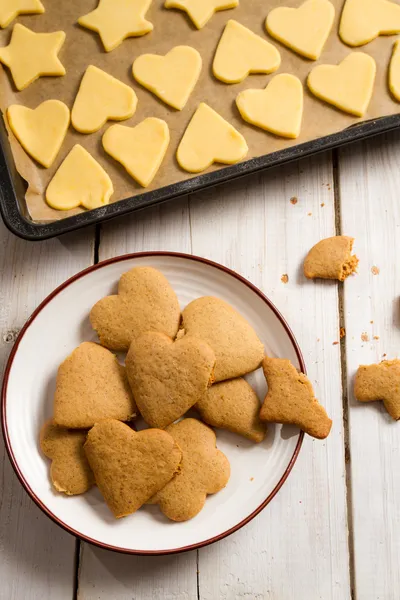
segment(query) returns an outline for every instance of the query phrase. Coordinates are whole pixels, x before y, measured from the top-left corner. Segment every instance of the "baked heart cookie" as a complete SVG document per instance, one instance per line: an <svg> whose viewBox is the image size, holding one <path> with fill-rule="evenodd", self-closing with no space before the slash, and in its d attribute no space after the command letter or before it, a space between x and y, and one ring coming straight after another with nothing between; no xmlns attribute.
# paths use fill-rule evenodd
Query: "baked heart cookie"
<svg viewBox="0 0 400 600"><path fill-rule="evenodd" d="M251 325L234 309L227 303L218 298L209 296L198 298L187 305L182 314L183 320L182 326L187 336L192 336L203 340L209 344L215 353L216 361L214 375L216 382L241 376L258 368L264 356L264 347Z"/></svg>
<svg viewBox="0 0 400 600"><path fill-rule="evenodd" d="M385 360L378 364L366 365L361 365L357 371L354 384L354 394L357 400L363 402L382 400L387 411L394 420L400 420L400 359L393 360Z"/></svg>
<svg viewBox="0 0 400 600"><path fill-rule="evenodd" d="M164 8L176 8L186 12L196 27L200 29L208 22L215 12L232 8L238 6L240 0L165 0Z"/></svg>
<svg viewBox="0 0 400 600"><path fill-rule="evenodd" d="M184 337L174 342L164 334L157 332L148 332L133 341L126 358L126 369L130 385L141 414L146 422L152 427L164 428L183 415L202 397L213 380L213 370L215 362L215 354L204 340L191 337Z"/></svg>
<svg viewBox="0 0 400 600"><path fill-rule="evenodd" d="M159 504L161 511L170 519L178 522L189 520L198 514L204 506L207 494L215 494L227 485L230 475L230 464L225 455L217 449L215 433L207 426L195 419L189 418L170 425L166 430L173 438L182 451L182 461L179 473L149 501L153 504Z"/></svg>
<svg viewBox="0 0 400 600"><path fill-rule="evenodd" d="M310 279L320 278L325 279L336 279L343 282L348 276L356 272L359 260L356 256L351 254L354 241L354 238L347 236L333 236L322 240L312 247L308 253L304 262L304 276Z"/></svg>
<svg viewBox="0 0 400 600"><path fill-rule="evenodd" d="M125 368L119 364L115 355L98 344L90 342L84 342L69 355L59 367L56 382L56 389L54 399L54 423L61 426L71 428L89 428L102 419L112 418L124 421L128 421L136 416L137 410L127 379Z"/></svg>
<svg viewBox="0 0 400 600"><path fill-rule="evenodd" d="M259 417L260 407L260 402L254 390L244 378L237 378L217 383L211 386L195 406L203 420L211 426L228 430L256 442L261 442L265 438L267 431L266 424L261 421Z"/></svg>
<svg viewBox="0 0 400 600"><path fill-rule="evenodd" d="M175 293L167 280L162 273L151 267L135 267L121 276L118 287L118 294L105 297L95 304L90 313L90 320L100 339L101 344L113 350L122 351L128 350L132 341L147 331L160 331L172 338L176 337L181 317L179 303Z"/></svg>
<svg viewBox="0 0 400 600"><path fill-rule="evenodd" d="M84 430L76 430L68 429L55 425L52 421L48 421L43 427L40 433L40 447L45 456L51 459L50 478L55 489L68 495L84 494L94 483L94 477L87 460L83 447L86 440L87 432Z"/></svg>
<svg viewBox="0 0 400 600"><path fill-rule="evenodd" d="M311 436L320 439L326 438L331 430L332 422L325 410L315 397L311 383L303 373L299 373L289 360L277 358L265 357L263 361L264 374L268 385L268 391L260 412L260 417L262 421L293 424L299 427Z"/></svg>
<svg viewBox="0 0 400 600"><path fill-rule="evenodd" d="M171 435L164 431L156 429L143 430L137 433L125 424L115 420L106 420L96 424L89 432L84 448L88 460L95 477L96 483L108 506L116 518L121 518L135 512L170 481L179 470L182 457L182 452Z"/></svg>
<svg viewBox="0 0 400 600"><path fill-rule="evenodd" d="M395 34L400 32L400 7L398 3L387 0L346 0L343 9L339 29L339 34L343 42L350 46L357 47L368 43L380 35L388 35Z"/></svg>
<svg viewBox="0 0 400 600"><path fill-rule="evenodd" d="M41 14L45 12L43 4L38 0L2 0L0 7L0 28L6 28L18 15L27 14Z"/></svg>

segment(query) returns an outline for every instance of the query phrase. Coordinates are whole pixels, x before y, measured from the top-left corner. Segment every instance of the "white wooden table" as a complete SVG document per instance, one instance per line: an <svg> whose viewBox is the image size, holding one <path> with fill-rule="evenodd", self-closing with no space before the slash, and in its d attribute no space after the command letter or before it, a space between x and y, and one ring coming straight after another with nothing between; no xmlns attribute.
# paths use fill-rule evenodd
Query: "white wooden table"
<svg viewBox="0 0 400 600"><path fill-rule="evenodd" d="M20 241L0 225L0 361L3 366L19 329L36 306L57 284L96 261L129 252L148 250L174 250L207 257L236 270L262 289L286 316L300 344L317 394L334 420L333 430L327 441L306 440L291 476L271 504L251 523L227 539L201 550L170 557L130 557L107 552L75 540L45 517L23 491L0 444L0 600L10 600L265 600L398 600L400 596L400 424L390 420L380 403L359 405L352 396L352 379L357 366L400 354L400 134L391 134L329 154L324 154L124 218L94 229L89 229L55 240L36 244ZM336 282L309 282L302 277L301 264L308 249L321 238L341 233L356 237L355 250L360 259L359 273L341 285ZM346 329L346 335L340 342L339 327ZM284 273L290 278L286 284L280 280Z"/></svg>

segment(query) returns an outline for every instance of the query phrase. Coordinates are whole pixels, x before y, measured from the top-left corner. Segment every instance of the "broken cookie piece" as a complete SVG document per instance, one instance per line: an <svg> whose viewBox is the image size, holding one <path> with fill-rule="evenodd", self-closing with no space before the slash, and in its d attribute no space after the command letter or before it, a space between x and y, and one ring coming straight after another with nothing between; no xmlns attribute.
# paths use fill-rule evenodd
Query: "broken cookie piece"
<svg viewBox="0 0 400 600"><path fill-rule="evenodd" d="M315 245L309 252L304 262L304 275L310 279L320 278L327 279L336 279L343 282L348 276L356 271L359 260L356 256L351 254L354 238L346 236L334 236L322 240Z"/></svg>
<svg viewBox="0 0 400 600"><path fill-rule="evenodd" d="M354 394L357 400L364 402L374 401L379 400L383 401L385 408L394 420L400 420L400 359L386 360L378 364L367 365L361 365L356 374L354 385Z"/></svg>

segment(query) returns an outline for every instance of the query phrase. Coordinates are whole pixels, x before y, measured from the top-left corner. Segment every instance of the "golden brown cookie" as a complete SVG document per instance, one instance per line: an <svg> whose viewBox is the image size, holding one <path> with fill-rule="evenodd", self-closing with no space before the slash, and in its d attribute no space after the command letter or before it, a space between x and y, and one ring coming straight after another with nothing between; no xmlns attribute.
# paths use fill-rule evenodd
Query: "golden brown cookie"
<svg viewBox="0 0 400 600"><path fill-rule="evenodd" d="M334 236L320 241L310 250L304 262L304 273L307 278L312 279L318 278L329 279L336 279L343 282L348 276L356 271L359 260L355 255L351 255L354 239L347 236Z"/></svg>
<svg viewBox="0 0 400 600"><path fill-rule="evenodd" d="M177 297L164 275L154 268L148 267L136 267L125 273L120 278L117 295L105 297L95 304L90 313L91 324L96 331L102 344L110 349L120 351L128 350L131 342L146 331L159 331L174 339L176 335L180 321L180 309Z"/></svg>
<svg viewBox="0 0 400 600"><path fill-rule="evenodd" d="M190 418L182 420L178 423L170 425L166 430L174 439L182 451L182 460L180 472L162 489L151 499L150 503L159 505L162 512L170 519L174 521L185 521L192 518L198 514L204 506L207 494L215 494L227 485L230 475L230 463L224 454L216 448L216 436L212 429L195 419Z"/></svg>
<svg viewBox="0 0 400 600"><path fill-rule="evenodd" d="M208 343L214 351L216 356L215 381L220 381L241 376L254 370L259 367L264 355L264 348L255 331L241 315L227 303L216 297L202 297L191 302L183 311L183 325L186 335L202 339Z"/></svg>
<svg viewBox="0 0 400 600"><path fill-rule="evenodd" d="M215 360L215 356L209 345L200 339L185 337L174 342L162 333L152 332L147 332L133 342L126 358L126 366L129 382L141 414L147 423L153 427L164 428L187 412L204 394L212 381L212 377Z"/></svg>
<svg viewBox="0 0 400 600"><path fill-rule="evenodd" d="M89 428L102 419L113 418L123 421L128 421L136 416L137 410L127 379L125 368L119 364L115 355L98 344L90 342L84 342L69 355L59 367L56 382L56 389L54 399L54 422L58 425L71 428Z"/></svg>
<svg viewBox="0 0 400 600"><path fill-rule="evenodd" d="M156 493L166 485L179 470L182 457L182 452L171 435L164 431L156 429L143 430L137 433L125 424L115 420L106 420L97 424L89 431L84 448L87 457L94 474L96 482L108 506L116 518L124 517L136 511Z"/></svg>
<svg viewBox="0 0 400 600"><path fill-rule="evenodd" d="M260 407L260 402L255 392L245 379L241 378L237 378L212 385L195 407L199 412L203 420L210 425L216 427L225 429L238 434L256 442L260 442L265 438L267 430L266 424L262 422L259 417Z"/></svg>
<svg viewBox="0 0 400 600"><path fill-rule="evenodd" d="M354 394L357 400L364 402L379 400L383 401L385 408L394 420L400 420L400 359L386 360L378 364L367 365L361 365L356 374L354 385Z"/></svg>
<svg viewBox="0 0 400 600"><path fill-rule="evenodd" d="M84 430L72 430L57 426L50 420L44 424L40 433L40 446L43 453L51 460L50 475L51 481L55 489L68 495L84 494L94 483L94 477L87 460L83 447L86 440L87 432Z"/></svg>
<svg viewBox="0 0 400 600"><path fill-rule="evenodd" d="M264 357L263 368L268 387L268 391L260 412L260 419L265 421L294 424L313 437L320 439L326 438L331 430L332 422L325 410L318 402L314 395L312 385L308 378L303 373L299 373L289 360L277 358Z"/></svg>

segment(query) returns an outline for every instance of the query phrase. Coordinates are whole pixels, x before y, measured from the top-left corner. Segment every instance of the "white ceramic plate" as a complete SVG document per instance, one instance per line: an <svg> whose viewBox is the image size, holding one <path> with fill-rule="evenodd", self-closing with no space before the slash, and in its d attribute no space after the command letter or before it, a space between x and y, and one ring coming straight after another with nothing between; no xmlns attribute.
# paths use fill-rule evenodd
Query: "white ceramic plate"
<svg viewBox="0 0 400 600"><path fill-rule="evenodd" d="M164 518L157 506L147 506L131 516L118 520L113 518L96 487L83 496L68 497L54 492L49 482L49 462L41 453L38 443L39 431L44 421L52 415L52 402L58 365L84 340L97 340L87 316L93 304L105 295L115 292L118 280L123 272L140 265L150 265L163 272L178 295L182 308L195 298L205 295L213 295L224 299L238 310L252 325L265 345L267 354L288 358L300 369L304 371L302 356L292 333L281 315L260 291L238 275L217 264L191 256L167 253L145 253L119 257L96 265L78 274L56 289L35 311L19 335L6 368L2 394L2 421L4 438L13 467L26 490L42 510L57 523L71 533L100 546L129 553L152 554L173 553L202 546L222 538L244 525L268 503L284 483L298 455L303 437L299 430L288 426L270 425L266 440L258 445L228 432L217 430L217 445L227 456L231 465L231 478L225 489L207 499L204 509L191 521L176 524ZM261 397L265 395L266 387L263 372L259 370L248 377Z"/></svg>

